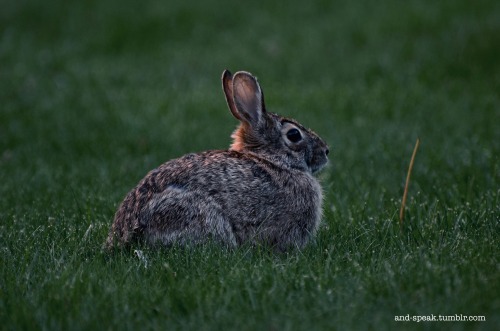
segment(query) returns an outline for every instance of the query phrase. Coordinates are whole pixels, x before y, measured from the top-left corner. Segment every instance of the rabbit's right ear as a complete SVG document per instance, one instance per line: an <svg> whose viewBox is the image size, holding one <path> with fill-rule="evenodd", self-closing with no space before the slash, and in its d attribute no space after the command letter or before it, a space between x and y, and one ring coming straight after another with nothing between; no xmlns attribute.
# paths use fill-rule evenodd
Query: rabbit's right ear
<svg viewBox="0 0 500 331"><path fill-rule="evenodd" d="M250 74L250 73L242 71L238 72L233 76L226 70L223 74L223 86L229 108L234 116L241 121L249 123L251 126L256 127L261 121L262 117L265 112L264 97L261 89L255 77Z"/></svg>
<svg viewBox="0 0 500 331"><path fill-rule="evenodd" d="M225 96L228 106L230 110L234 117L236 117L238 120L243 121L244 119L240 117L240 115L236 107L233 96L233 77L231 73L227 70L224 70L223 74L222 75L222 83Z"/></svg>

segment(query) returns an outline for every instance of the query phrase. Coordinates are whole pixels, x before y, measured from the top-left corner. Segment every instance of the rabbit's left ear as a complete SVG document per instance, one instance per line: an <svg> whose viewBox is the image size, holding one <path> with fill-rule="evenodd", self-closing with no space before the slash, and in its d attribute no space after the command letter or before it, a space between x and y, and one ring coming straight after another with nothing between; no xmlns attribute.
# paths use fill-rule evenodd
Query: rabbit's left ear
<svg viewBox="0 0 500 331"><path fill-rule="evenodd" d="M228 105L233 115L241 121L247 122L252 126L256 127L261 121L263 114L266 113L263 93L255 77L250 74L250 73L242 71L238 72L233 76L226 70L223 74L223 87Z"/></svg>

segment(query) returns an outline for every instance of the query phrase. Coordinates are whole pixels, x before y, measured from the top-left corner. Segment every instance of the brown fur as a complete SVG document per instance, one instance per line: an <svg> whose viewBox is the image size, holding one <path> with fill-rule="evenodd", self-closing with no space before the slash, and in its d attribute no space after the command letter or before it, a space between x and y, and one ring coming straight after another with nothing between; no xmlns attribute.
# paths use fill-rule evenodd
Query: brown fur
<svg viewBox="0 0 500 331"><path fill-rule="evenodd" d="M322 191L319 183L312 175L327 163L328 147L321 138L295 121L266 111L262 92L256 79L250 73L238 72L233 76L226 70L223 75L223 88L231 113L242 122L232 136L233 142L230 149L225 151L211 151L195 154L189 154L177 159L169 161L149 173L125 198L117 212L106 243L108 248L124 246L141 239L152 244L194 244L215 240L230 248L246 243L262 243L284 250L295 247L303 247L316 232L322 213ZM293 143L288 137L291 129L300 131L301 140Z"/></svg>

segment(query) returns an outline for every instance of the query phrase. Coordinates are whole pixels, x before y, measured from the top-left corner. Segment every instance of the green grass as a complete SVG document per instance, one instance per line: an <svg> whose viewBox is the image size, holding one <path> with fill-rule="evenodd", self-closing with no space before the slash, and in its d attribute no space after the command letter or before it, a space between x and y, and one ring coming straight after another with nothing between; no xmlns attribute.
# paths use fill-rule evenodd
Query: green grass
<svg viewBox="0 0 500 331"><path fill-rule="evenodd" d="M196 330L290 330L411 329L494 330L500 323L500 3L496 1L260 1L256 3L229 1L179 1L175 3L127 1L18 1L2 2L0 17L0 320L1 330L191 329ZM302 251L282 255L245 247L228 253L215 246L157 251L141 246L148 259L148 268L130 251L108 256L100 251L115 211L125 194L151 169L165 161L193 151L225 148L236 124L226 107L219 79L224 69L251 71L260 78L269 110L294 117L317 132L331 144L331 165L320 175L325 191L325 217L316 241ZM395 315L483 315L486 322L394 322ZM422 139L412 174L405 222L400 232L398 215L410 154L417 137Z"/></svg>

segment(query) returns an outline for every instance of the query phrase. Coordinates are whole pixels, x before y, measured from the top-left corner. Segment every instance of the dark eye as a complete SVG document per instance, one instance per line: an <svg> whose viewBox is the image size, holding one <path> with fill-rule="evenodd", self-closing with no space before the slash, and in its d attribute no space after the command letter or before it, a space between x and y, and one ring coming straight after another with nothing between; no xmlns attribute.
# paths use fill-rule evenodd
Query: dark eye
<svg viewBox="0 0 500 331"><path fill-rule="evenodd" d="M299 130L295 128L291 129L286 133L287 138L291 141L291 142L296 143L302 140L302 136Z"/></svg>

